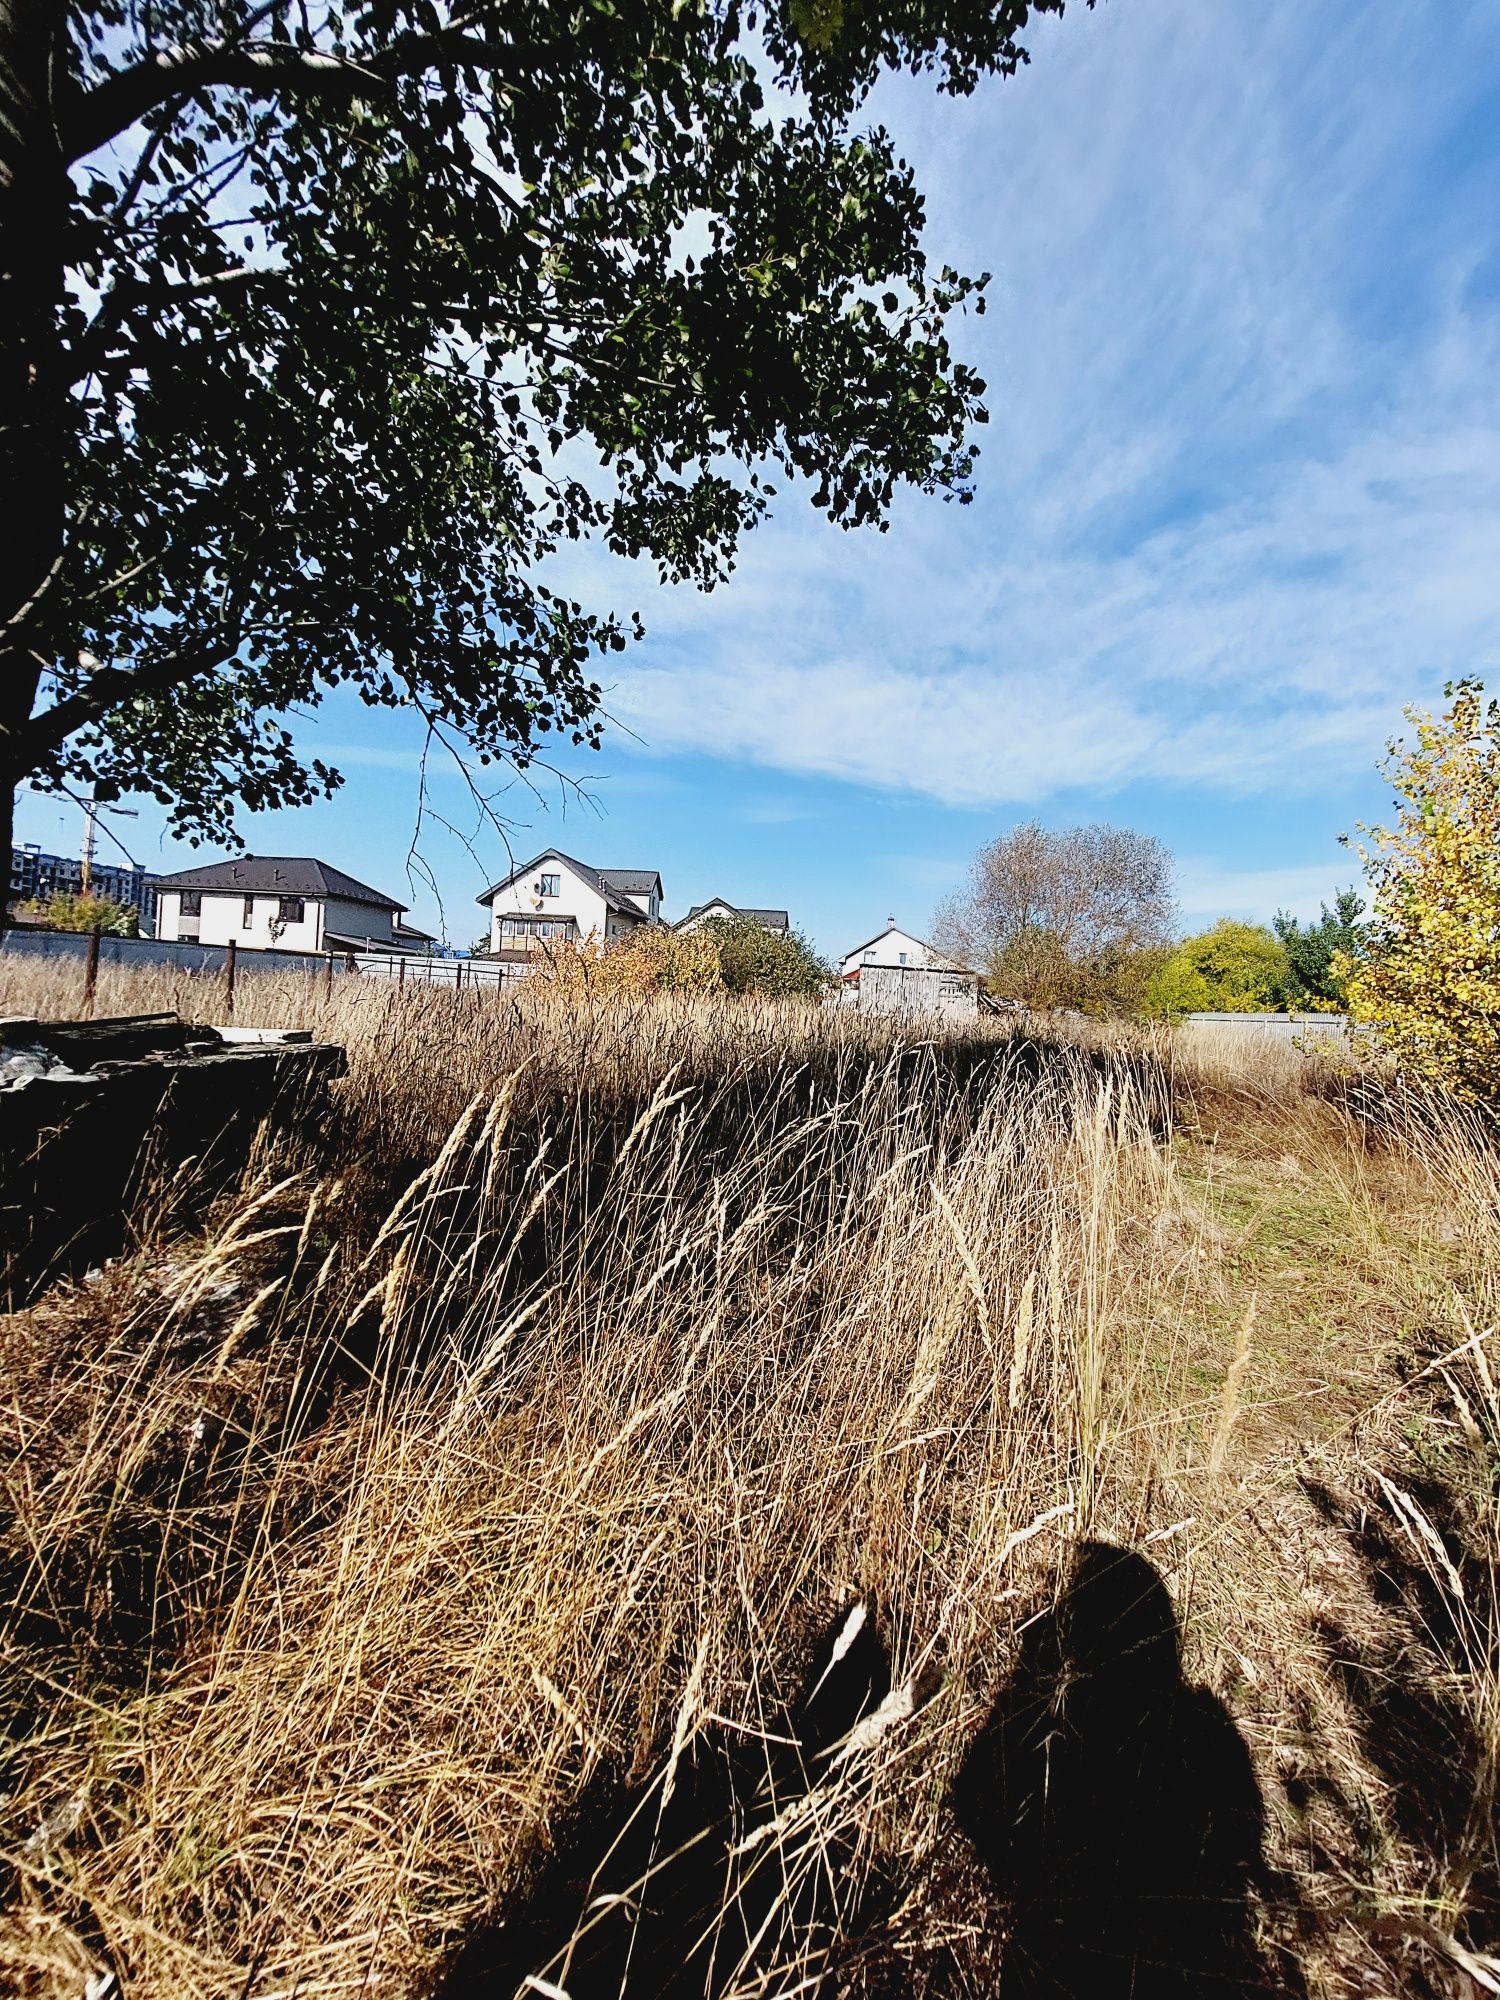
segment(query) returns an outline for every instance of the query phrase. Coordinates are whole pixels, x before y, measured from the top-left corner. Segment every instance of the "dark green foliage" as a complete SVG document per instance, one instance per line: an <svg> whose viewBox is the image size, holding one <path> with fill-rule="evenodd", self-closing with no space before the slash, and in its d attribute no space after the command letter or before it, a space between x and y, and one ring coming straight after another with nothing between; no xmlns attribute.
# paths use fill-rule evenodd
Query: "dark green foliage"
<svg viewBox="0 0 1500 2000"><path fill-rule="evenodd" d="M1332 911L1323 903L1319 922L1304 927L1282 910L1273 917L1273 928L1286 953L1290 1005L1297 1010L1333 1010L1345 1004L1345 985L1339 971L1340 961L1352 964L1360 954L1360 917L1366 907L1363 900L1352 887L1337 893Z"/></svg>
<svg viewBox="0 0 1500 2000"><path fill-rule="evenodd" d="M296 756L282 716L342 683L372 706L413 705L437 733L523 767L550 741L593 743L600 727L599 659L625 646L635 621L559 596L542 581L549 556L587 536L709 588L776 491L765 472L799 478L834 522L881 525L897 483L967 500L983 384L949 349L952 315L982 308L984 281L926 265L921 197L884 131L852 132L849 119L882 67L930 71L952 92L1025 60L1015 38L1032 12L1061 12L1061 0L697 0L479 0L470 8L406 0L318 8L120 0L52 9L20 0L0 13L0 65L10 110L0 125L1 333L6 490L28 501L14 540L0 706L0 786L27 775L155 795L189 837L229 837L234 807L298 803L337 785L336 772ZM767 104L766 69L799 94Z"/></svg>
<svg viewBox="0 0 1500 2000"><path fill-rule="evenodd" d="M719 954L720 975L725 988L732 993L751 993L780 998L815 995L833 982L832 972L800 933L775 934L751 918L714 918L707 921L701 928L713 938Z"/></svg>

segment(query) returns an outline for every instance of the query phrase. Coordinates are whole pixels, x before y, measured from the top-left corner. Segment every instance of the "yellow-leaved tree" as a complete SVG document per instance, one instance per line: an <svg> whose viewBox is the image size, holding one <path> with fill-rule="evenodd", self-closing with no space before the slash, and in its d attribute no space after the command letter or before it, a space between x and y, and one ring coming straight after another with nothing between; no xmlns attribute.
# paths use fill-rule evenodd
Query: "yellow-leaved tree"
<svg viewBox="0 0 1500 2000"><path fill-rule="evenodd" d="M704 993L724 990L718 947L706 928L684 934L667 925L642 925L626 940L607 943L592 935L575 944L559 944L538 955L536 973L565 991L623 995L669 990Z"/></svg>
<svg viewBox="0 0 1500 2000"><path fill-rule="evenodd" d="M1351 1014L1374 1029L1410 1077L1472 1100L1500 1102L1500 701L1486 701L1482 682L1467 678L1445 687L1449 706L1440 717L1408 709L1416 742L1391 744L1384 772L1397 793L1395 826L1360 827L1365 842L1357 845L1372 888L1372 912L1360 964L1346 968Z"/></svg>

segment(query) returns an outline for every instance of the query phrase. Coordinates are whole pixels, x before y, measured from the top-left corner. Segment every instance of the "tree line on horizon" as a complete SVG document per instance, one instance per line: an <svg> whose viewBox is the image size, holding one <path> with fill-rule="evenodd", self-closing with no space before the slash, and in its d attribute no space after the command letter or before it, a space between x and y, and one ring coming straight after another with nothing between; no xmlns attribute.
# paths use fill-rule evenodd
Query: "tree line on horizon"
<svg viewBox="0 0 1500 2000"><path fill-rule="evenodd" d="M1312 924L1279 911L1269 927L1227 918L1192 936L1177 936L1172 855L1152 836L1101 824L1053 831L1032 820L996 838L975 856L965 888L939 907L933 929L939 948L983 971L991 991L1035 1008L1067 1007L1087 1014L1174 1017L1193 1012L1344 1011L1368 1030L1407 1081L1477 1103L1500 1104L1500 704L1473 676L1446 684L1444 711L1405 710L1411 740L1392 739L1380 768L1396 797L1392 825L1359 826L1351 844L1364 866L1369 906L1353 886L1338 891Z"/></svg>
<svg viewBox="0 0 1500 2000"><path fill-rule="evenodd" d="M1278 910L1270 927L1225 917L1196 935L1179 933L1172 854L1157 837L1103 823L1053 830L1032 819L995 838L975 856L965 888L940 905L934 921L934 942L942 952L982 972L991 993L1034 1009L1171 1018L1192 1012L1337 1011L1346 1005L1349 969L1359 956L1363 900L1353 887L1337 891L1312 924Z"/></svg>

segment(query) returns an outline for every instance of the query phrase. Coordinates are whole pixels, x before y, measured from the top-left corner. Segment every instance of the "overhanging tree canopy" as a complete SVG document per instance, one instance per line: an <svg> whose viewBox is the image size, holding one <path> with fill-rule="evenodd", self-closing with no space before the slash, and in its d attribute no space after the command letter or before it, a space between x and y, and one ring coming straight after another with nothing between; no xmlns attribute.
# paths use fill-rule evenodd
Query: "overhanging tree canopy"
<svg viewBox="0 0 1500 2000"><path fill-rule="evenodd" d="M596 738L599 657L624 645L631 621L558 595L544 582L548 556L584 535L705 586L720 578L772 492L764 473L798 476L842 526L881 521L898 481L965 499L983 383L951 352L945 328L956 310L982 307L982 281L925 263L920 196L884 131L854 132L855 110L882 67L930 71L952 92L1017 65L1028 14L1062 11L1055 0L442 0L318 6L197 0L0 0L0 405L7 493L22 501L1 606L0 791L29 776L153 793L189 836L226 836L234 806L299 802L338 780L296 757L283 715L342 682L373 704L409 704L489 758L530 759L545 737ZM762 77L794 87L775 116Z"/></svg>

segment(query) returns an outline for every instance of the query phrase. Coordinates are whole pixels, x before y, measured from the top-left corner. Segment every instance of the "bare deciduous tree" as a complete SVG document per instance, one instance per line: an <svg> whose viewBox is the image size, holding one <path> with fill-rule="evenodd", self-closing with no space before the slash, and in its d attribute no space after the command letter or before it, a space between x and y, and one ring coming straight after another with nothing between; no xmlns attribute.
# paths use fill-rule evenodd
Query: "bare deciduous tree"
<svg viewBox="0 0 1500 2000"><path fill-rule="evenodd" d="M994 839L975 856L965 888L940 906L934 921L934 939L942 950L987 972L994 988L1034 1006L1069 1005L1098 1008L1132 1006L1172 938L1176 915L1171 854L1157 838L1106 824L1052 831L1031 820Z"/></svg>

